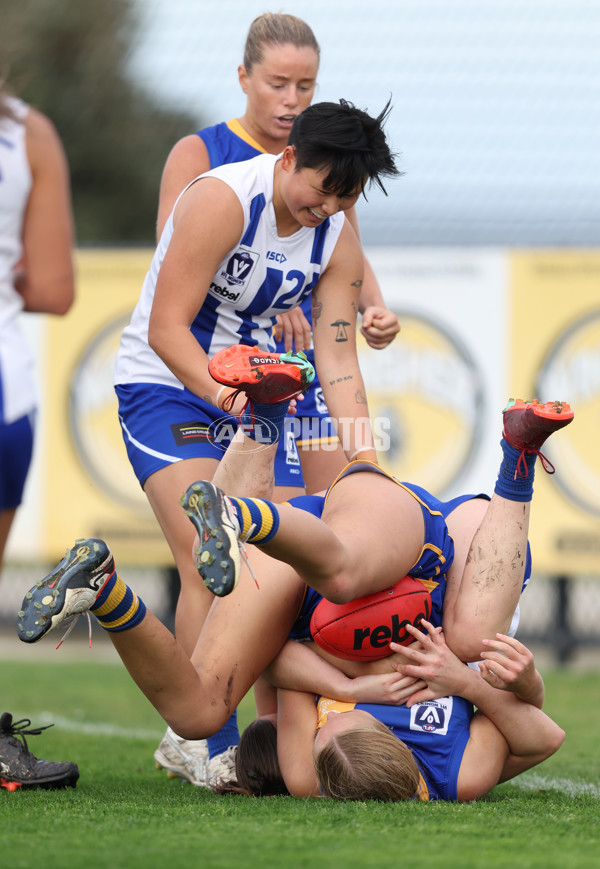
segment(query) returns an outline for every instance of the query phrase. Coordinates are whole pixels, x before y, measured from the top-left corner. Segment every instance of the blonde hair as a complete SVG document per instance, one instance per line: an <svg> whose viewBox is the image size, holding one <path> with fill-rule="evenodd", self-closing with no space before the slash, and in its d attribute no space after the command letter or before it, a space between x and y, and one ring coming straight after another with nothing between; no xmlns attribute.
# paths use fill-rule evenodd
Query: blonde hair
<svg viewBox="0 0 600 869"><path fill-rule="evenodd" d="M419 769L411 752L383 723L376 721L372 727L345 731L331 738L314 759L314 765L322 790L327 797L340 800L356 800L401 801L413 799L419 793L420 779Z"/></svg>
<svg viewBox="0 0 600 869"><path fill-rule="evenodd" d="M263 50L265 46L283 45L290 44L298 48L307 47L313 48L319 58L320 48L312 30L308 24L298 17L288 14L267 12L256 18L250 26L245 45L243 64L249 74L254 65L261 63L263 59Z"/></svg>

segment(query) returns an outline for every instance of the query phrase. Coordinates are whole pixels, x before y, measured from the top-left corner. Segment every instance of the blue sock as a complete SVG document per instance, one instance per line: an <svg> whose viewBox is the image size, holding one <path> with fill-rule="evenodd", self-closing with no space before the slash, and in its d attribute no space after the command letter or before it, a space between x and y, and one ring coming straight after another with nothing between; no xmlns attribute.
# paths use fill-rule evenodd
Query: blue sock
<svg viewBox="0 0 600 869"><path fill-rule="evenodd" d="M535 469L535 464L537 457L536 453L525 453L521 450L512 447L503 437L500 443L503 451L503 458L494 492L511 501L528 502L532 500ZM519 470L527 470L527 476L523 477L516 469L520 465Z"/></svg>
<svg viewBox="0 0 600 869"><path fill-rule="evenodd" d="M207 738L207 744L209 752L209 760L222 753L230 746L238 746L240 737L237 720L237 710L235 710L222 728L215 734Z"/></svg>
<svg viewBox="0 0 600 869"><path fill-rule="evenodd" d="M246 408L240 418L240 424L245 434L259 443L266 444L273 444L279 441L282 435L285 419L290 403L285 401L272 404L262 404L252 400Z"/></svg>

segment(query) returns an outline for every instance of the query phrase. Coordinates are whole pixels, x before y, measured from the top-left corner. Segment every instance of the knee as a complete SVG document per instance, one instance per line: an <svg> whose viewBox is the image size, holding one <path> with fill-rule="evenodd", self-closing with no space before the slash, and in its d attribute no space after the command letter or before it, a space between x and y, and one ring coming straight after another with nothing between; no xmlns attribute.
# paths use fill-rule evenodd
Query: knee
<svg viewBox="0 0 600 869"><path fill-rule="evenodd" d="M179 717L169 717L166 719L168 724L175 733L181 738L192 741L205 739L215 734L222 728L229 718L231 714L226 712L220 713L214 709L205 709L202 714L196 714L193 716Z"/></svg>

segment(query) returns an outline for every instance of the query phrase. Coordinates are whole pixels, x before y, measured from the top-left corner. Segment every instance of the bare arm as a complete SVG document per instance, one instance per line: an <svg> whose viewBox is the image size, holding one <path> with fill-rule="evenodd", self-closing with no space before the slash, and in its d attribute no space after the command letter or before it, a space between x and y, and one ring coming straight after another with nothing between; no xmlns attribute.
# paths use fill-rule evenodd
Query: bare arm
<svg viewBox="0 0 600 869"><path fill-rule="evenodd" d="M265 674L269 681L277 687L304 692L313 692L344 701L397 705L403 703L416 689L412 678L390 670L385 673L374 675L359 672L355 677L348 677L333 663L328 662L315 653L307 644L293 641L287 642L267 670Z"/></svg>
<svg viewBox="0 0 600 869"><path fill-rule="evenodd" d="M190 188L180 200L174 215L174 230L159 272L149 323L148 339L150 345L180 381L196 395L214 404L220 388L208 373L208 358L194 337L189 328L205 300L212 279L222 258L240 238L243 230L243 212L240 202L229 186L219 180L210 178L199 181ZM221 405L225 394L221 392Z"/></svg>
<svg viewBox="0 0 600 869"><path fill-rule="evenodd" d="M283 778L290 793L296 797L320 796L320 789L313 762L312 751L317 722L316 698L314 694L279 689L277 701L278 706L277 727L277 748L279 764Z"/></svg>
<svg viewBox="0 0 600 869"><path fill-rule="evenodd" d="M330 414L335 419L338 434L349 461L360 450L360 458L376 461L365 387L359 367L356 346L356 321L359 297L363 276L362 253L357 238L350 225L346 222L328 266L312 293L313 335L316 367Z"/></svg>
<svg viewBox="0 0 600 869"><path fill-rule="evenodd" d="M159 240L167 220L179 195L192 180L210 169L210 162L208 152L203 141L198 135L194 134L183 138L176 143L170 153L165 164L161 180L157 220L157 241Z"/></svg>
<svg viewBox="0 0 600 869"><path fill-rule="evenodd" d="M359 302L359 310L362 316L361 331L367 342L374 349L382 349L394 340L400 330L400 326L397 315L387 308L380 286L370 263L363 250L363 267L364 273ZM356 211L354 207L345 213L360 242L360 233Z"/></svg>
<svg viewBox="0 0 600 869"><path fill-rule="evenodd" d="M455 695L463 697L479 708L471 724L470 738L464 753L458 780L458 796L460 800L473 800L486 793L499 782L507 780L541 762L558 750L564 738L564 731L536 706L522 700L509 691L501 691L487 683L480 673L462 663L450 650L444 640L442 631L424 622L430 633L426 635L415 629L407 628L419 642L404 649L404 653L413 663L400 668L405 674L419 677L426 682L433 696ZM428 698L427 692L419 692L406 705ZM523 682L533 685L537 680L529 675Z"/></svg>
<svg viewBox="0 0 600 869"><path fill-rule="evenodd" d="M33 181L23 225L23 257L15 277L15 287L24 299L26 311L64 315L71 307L75 292L73 258L74 233L68 165L62 144L50 119L30 108L26 121L26 145Z"/></svg>

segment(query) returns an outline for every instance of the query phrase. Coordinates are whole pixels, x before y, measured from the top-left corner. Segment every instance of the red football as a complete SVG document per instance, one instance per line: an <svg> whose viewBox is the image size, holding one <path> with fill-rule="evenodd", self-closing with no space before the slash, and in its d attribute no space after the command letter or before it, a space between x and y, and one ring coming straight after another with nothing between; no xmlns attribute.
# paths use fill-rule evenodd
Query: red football
<svg viewBox="0 0 600 869"><path fill-rule="evenodd" d="M319 602L312 615L310 624L312 638L322 649L346 660L370 661L390 656L389 644L392 641L405 646L414 640L404 627L409 623L419 627L422 618L430 619L432 608L430 594L419 580L405 576L392 586L382 591L368 595L345 604L334 604L324 599Z"/></svg>

